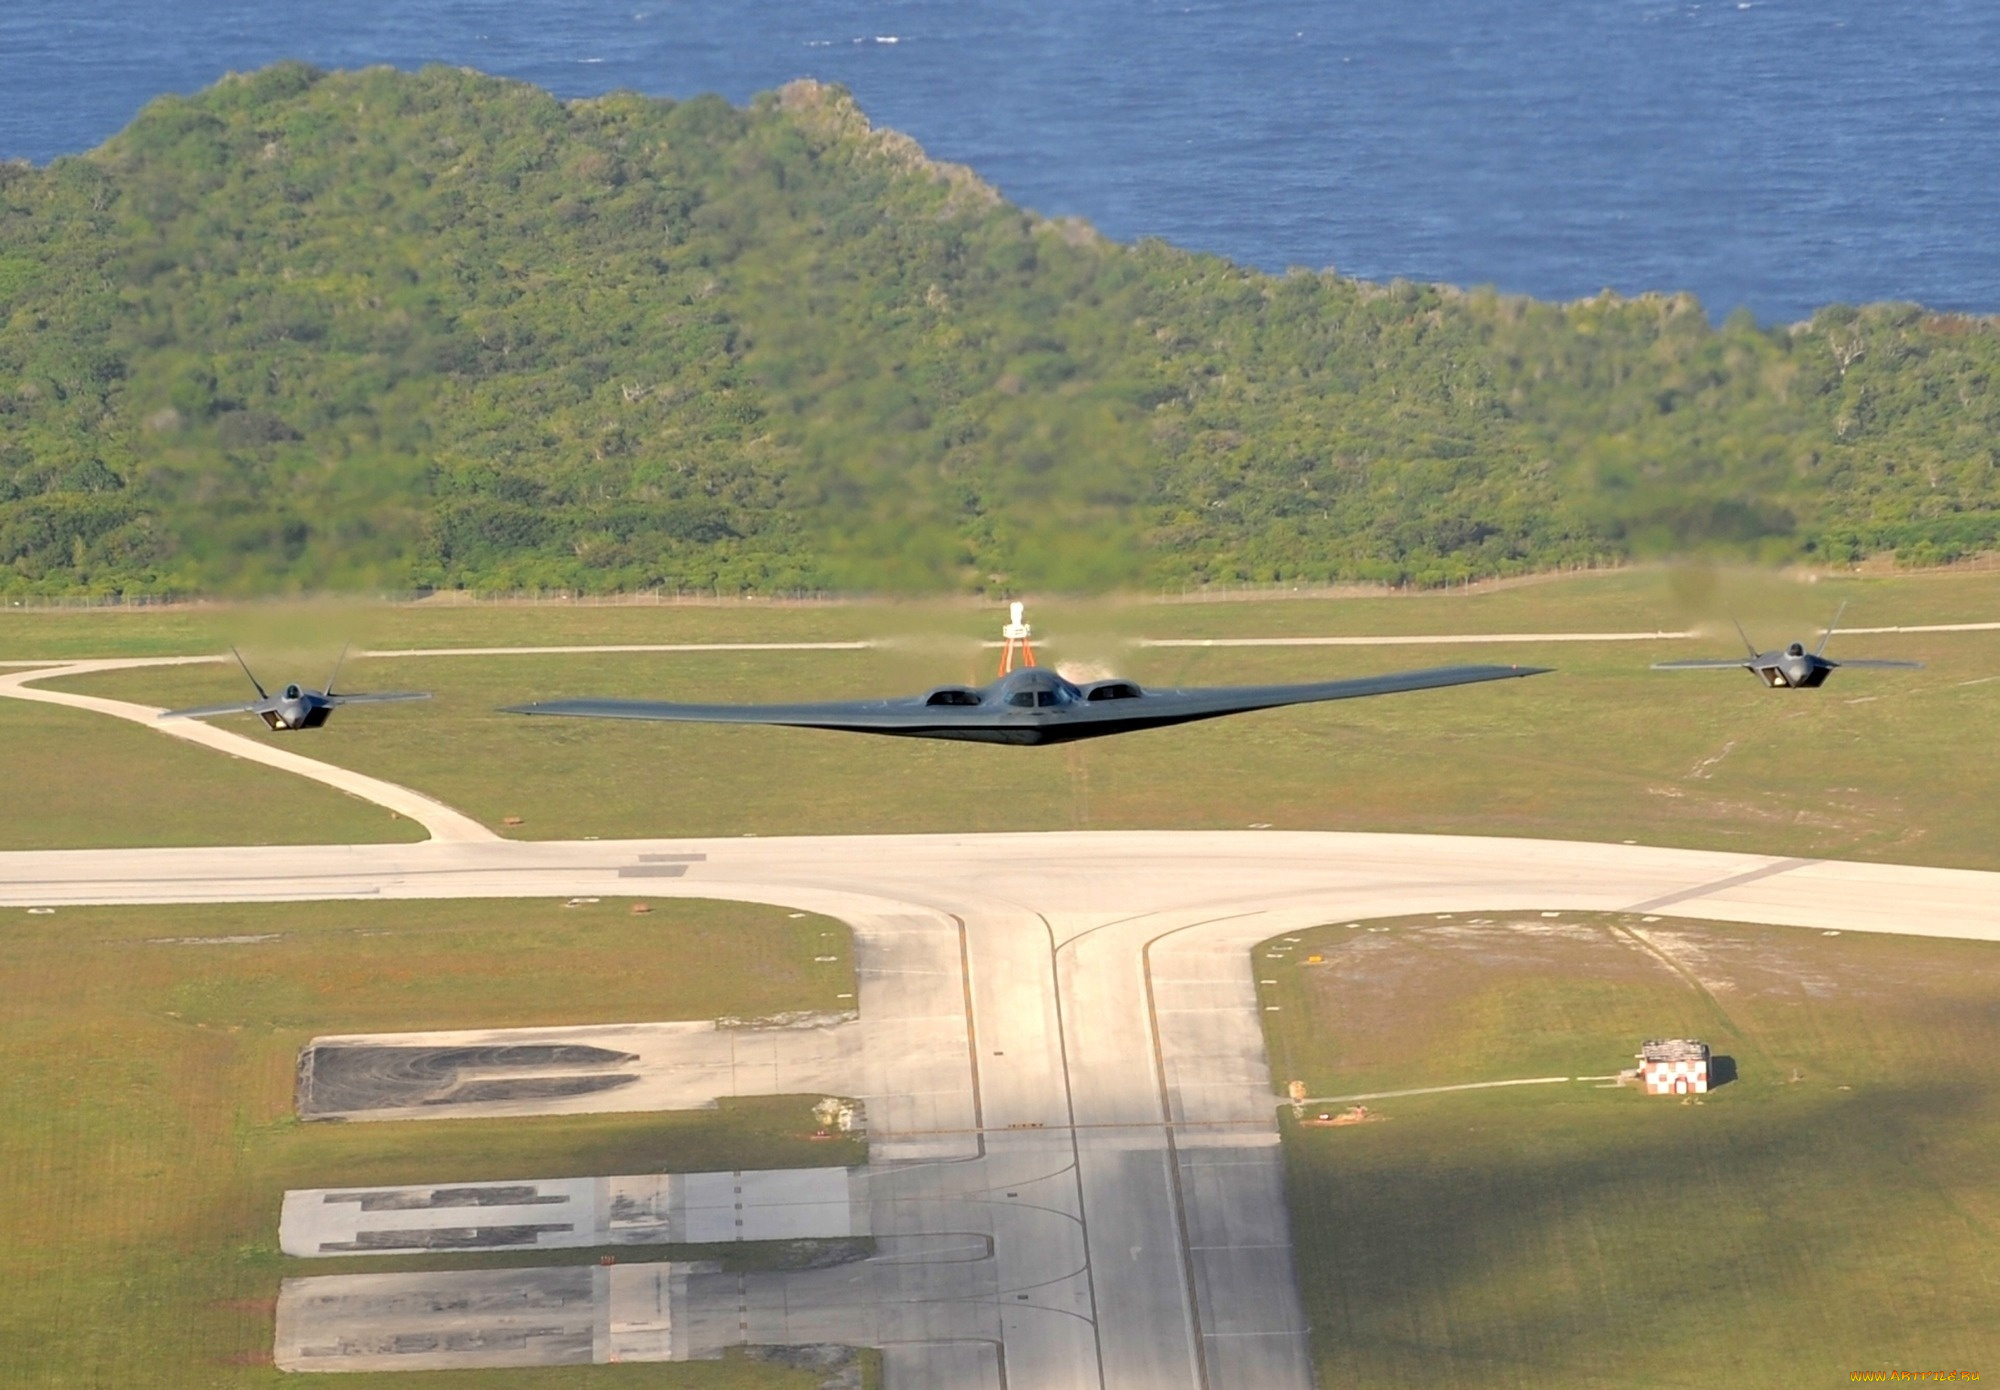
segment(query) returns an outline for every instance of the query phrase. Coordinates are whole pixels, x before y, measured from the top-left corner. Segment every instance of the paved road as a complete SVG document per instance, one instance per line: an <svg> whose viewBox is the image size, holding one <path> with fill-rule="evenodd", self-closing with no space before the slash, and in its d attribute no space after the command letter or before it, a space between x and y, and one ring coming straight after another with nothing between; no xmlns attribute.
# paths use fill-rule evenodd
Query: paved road
<svg viewBox="0 0 2000 1390"><path fill-rule="evenodd" d="M1381 835L1132 832L601 843L518 842L0 853L0 905L601 895L629 889L769 903L838 915L856 927L864 1042L857 1072L871 1127L871 1222L884 1256L859 1268L737 1281L697 1298L689 1336L867 1340L886 1346L892 1386L971 1387L1014 1386L1286 1390L1311 1384L1248 948L1258 940L1318 922L1431 911L1616 910L1833 929L2000 939L2000 874L1576 843ZM647 866L686 864L677 877L649 877Z"/></svg>

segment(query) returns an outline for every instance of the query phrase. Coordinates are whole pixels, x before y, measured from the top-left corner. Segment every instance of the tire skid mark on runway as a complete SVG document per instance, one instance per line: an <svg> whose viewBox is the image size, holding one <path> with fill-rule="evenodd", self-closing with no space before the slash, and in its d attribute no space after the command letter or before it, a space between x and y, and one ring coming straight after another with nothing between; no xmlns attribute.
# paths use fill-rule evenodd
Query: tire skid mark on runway
<svg viewBox="0 0 2000 1390"><path fill-rule="evenodd" d="M1654 912L1736 887L1825 862L1821 859L1790 857L1748 871L1637 903L1622 910L1628 913Z"/></svg>
<svg viewBox="0 0 2000 1390"><path fill-rule="evenodd" d="M1023 1188L1039 1182L1047 1182L1074 1172L1075 1166L1074 1162L1014 1180L1011 1184L1016 1188ZM1008 1184L1004 1182L994 1186L973 1190L979 1193L987 1194L1008 1191ZM1016 1203L1029 1209L1040 1209L1055 1212L1056 1208L1044 1208L1038 1203ZM1060 1213L1073 1218L1075 1213Z"/></svg>
<svg viewBox="0 0 2000 1390"><path fill-rule="evenodd" d="M1001 1292L1010 1293L1027 1292L1051 1287L1068 1282L1088 1272L1088 1261L1069 1270L1045 1279L1022 1284L1002 1287ZM1068 1310L1052 1307L1042 1307L1041 1311L1062 1312L1086 1322L1091 1320Z"/></svg>
<svg viewBox="0 0 2000 1390"><path fill-rule="evenodd" d="M958 913L948 913L955 927L958 940L965 1026L970 1072L973 1113L976 1137L976 1161L986 1158L985 1128L978 1053L977 1030L971 978L970 952L966 922Z"/></svg>
<svg viewBox="0 0 2000 1390"><path fill-rule="evenodd" d="M1067 1038L1067 1017L1063 1002L1061 984L1060 949L1053 926L1044 913L1031 910L1034 918L1040 922L1047 939L1058 1047L1066 1112L1068 1116L1071 1152L1070 1171L1074 1174L1077 1209L1076 1223L1082 1235L1085 1256L1083 1270L1091 1306L1090 1323L1099 1387L1105 1384L1104 1358L1095 1283L1095 1272L1091 1265L1087 1206L1083 1180L1081 1155L1076 1140L1077 1126Z"/></svg>
<svg viewBox="0 0 2000 1390"><path fill-rule="evenodd" d="M1260 909L1191 923L1162 933L1146 940L1141 949L1141 967L1162 1127L1165 1136L1172 1197L1182 1257L1184 1288L1198 1384L1205 1390L1210 1386L1203 1321L1199 1303L1192 1234L1188 1225L1186 1200L1171 1097L1167 1079L1164 1046L1160 1032L1151 957L1154 944L1182 931L1260 915Z"/></svg>
<svg viewBox="0 0 2000 1390"><path fill-rule="evenodd" d="M869 1263L888 1265L923 1265L933 1263L976 1263L994 1256L994 1238L988 1233L972 1231L947 1231L926 1232L922 1239L930 1240L944 1237L971 1242L971 1248L980 1252L968 1257L942 1254L934 1247L908 1253L882 1252L879 1245L885 1242L893 1245L896 1241L918 1239L914 1237L892 1235L878 1238L878 1253L869 1257ZM901 1200L890 1198L890 1202Z"/></svg>

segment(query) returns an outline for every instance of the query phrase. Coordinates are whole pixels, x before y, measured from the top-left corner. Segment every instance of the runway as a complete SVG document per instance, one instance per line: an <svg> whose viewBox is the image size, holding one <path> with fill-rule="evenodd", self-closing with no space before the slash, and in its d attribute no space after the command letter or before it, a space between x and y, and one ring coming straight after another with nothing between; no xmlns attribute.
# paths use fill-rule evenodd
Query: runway
<svg viewBox="0 0 2000 1390"><path fill-rule="evenodd" d="M2000 874L1569 842L1284 832L1123 832L636 842L438 842L398 845L0 853L0 905L611 895L641 872L647 894L756 901L842 917L856 930L860 1033L843 1084L865 1104L870 1137L869 1224L881 1253L861 1265L727 1281L689 1271L679 1347L740 1340L858 1341L883 1346L890 1387L1092 1387L1096 1390L1303 1390L1312 1383L1285 1208L1272 1087L1263 1048L1248 948L1270 936L1321 922L1425 912L1624 911L1817 928L2000 940ZM590 1324L551 1341L588 1360ZM648 874L649 854L688 866L675 878Z"/></svg>

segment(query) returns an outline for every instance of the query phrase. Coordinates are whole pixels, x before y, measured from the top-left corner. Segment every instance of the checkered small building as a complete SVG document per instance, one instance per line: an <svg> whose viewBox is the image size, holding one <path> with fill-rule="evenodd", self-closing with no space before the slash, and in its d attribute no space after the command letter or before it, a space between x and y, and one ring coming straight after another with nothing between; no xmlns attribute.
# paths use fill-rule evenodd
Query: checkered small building
<svg viewBox="0 0 2000 1390"><path fill-rule="evenodd" d="M1708 1090L1710 1050L1706 1043L1687 1039L1663 1039L1644 1042L1640 1055L1640 1080L1647 1095L1670 1095L1703 1094Z"/></svg>

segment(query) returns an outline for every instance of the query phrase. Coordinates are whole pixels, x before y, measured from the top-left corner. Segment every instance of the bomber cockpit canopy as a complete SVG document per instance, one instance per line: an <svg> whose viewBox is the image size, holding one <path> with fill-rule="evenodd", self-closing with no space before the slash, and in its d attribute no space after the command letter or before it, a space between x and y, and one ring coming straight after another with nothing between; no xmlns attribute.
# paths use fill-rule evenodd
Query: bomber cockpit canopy
<svg viewBox="0 0 2000 1390"><path fill-rule="evenodd" d="M1786 649L1786 655L1793 657L1799 657L1805 655L1805 650L1802 643L1798 642L1793 642Z"/></svg>
<svg viewBox="0 0 2000 1390"><path fill-rule="evenodd" d="M296 700L301 698L302 692L300 685L295 684L288 684L283 693L285 698L289 700Z"/></svg>
<svg viewBox="0 0 2000 1390"><path fill-rule="evenodd" d="M999 683L1000 702L1012 708L1047 708L1064 706L1083 698L1078 688L1049 668L1029 667L1010 672Z"/></svg>

